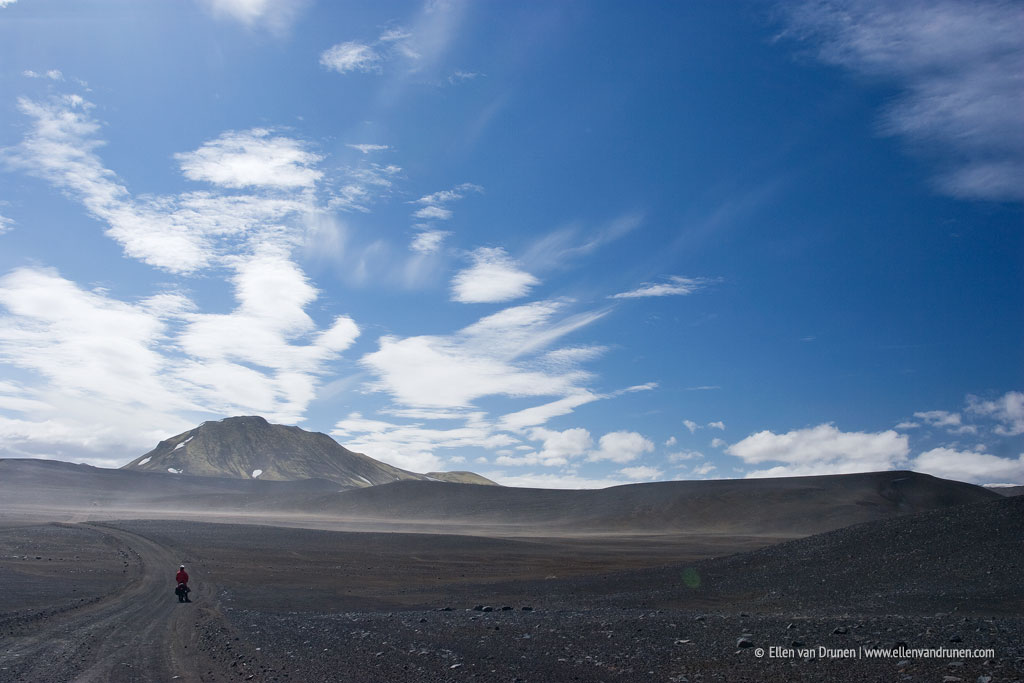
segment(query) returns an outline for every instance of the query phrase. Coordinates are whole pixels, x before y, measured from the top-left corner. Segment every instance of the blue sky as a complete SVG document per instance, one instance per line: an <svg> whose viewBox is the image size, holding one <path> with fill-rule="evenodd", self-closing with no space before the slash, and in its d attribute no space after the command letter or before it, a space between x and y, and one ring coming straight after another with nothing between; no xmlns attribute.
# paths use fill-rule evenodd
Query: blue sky
<svg viewBox="0 0 1024 683"><path fill-rule="evenodd" d="M1021 5L1007 2L405 3L250 0L0 0L0 454L117 466L204 420L249 413L331 434L348 447L412 470L470 469L511 485L583 487L666 479L817 474L908 468L977 483L1024 483L1024 79Z"/></svg>

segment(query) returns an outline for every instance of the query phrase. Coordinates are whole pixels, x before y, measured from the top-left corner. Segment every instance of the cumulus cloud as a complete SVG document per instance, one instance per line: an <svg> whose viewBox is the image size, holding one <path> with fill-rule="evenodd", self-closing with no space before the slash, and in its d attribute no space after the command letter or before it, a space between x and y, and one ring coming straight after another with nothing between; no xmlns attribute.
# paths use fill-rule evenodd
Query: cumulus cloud
<svg viewBox="0 0 1024 683"><path fill-rule="evenodd" d="M437 230L426 230L417 234L412 241L409 248L413 251L424 255L436 253L440 250L445 239L451 234L449 231Z"/></svg>
<svg viewBox="0 0 1024 683"><path fill-rule="evenodd" d="M684 419L683 422L684 426L688 429L691 434L695 432L695 431L701 427L694 421L688 419Z"/></svg>
<svg viewBox="0 0 1024 683"><path fill-rule="evenodd" d="M713 448L722 448L728 445L726 441L720 438L716 437L711 440L710 445Z"/></svg>
<svg viewBox="0 0 1024 683"><path fill-rule="evenodd" d="M674 295L689 295L707 286L712 281L706 278L689 278L677 276L670 276L668 283L647 283L633 290L616 294L609 297L615 299L649 297L669 296Z"/></svg>
<svg viewBox="0 0 1024 683"><path fill-rule="evenodd" d="M665 441L664 446L667 447L671 447L676 445L677 443L677 439L675 436L671 436Z"/></svg>
<svg viewBox="0 0 1024 683"><path fill-rule="evenodd" d="M41 73L33 70L26 70L22 72L22 75L28 78L47 78L51 80L58 81L64 80L63 74L60 70L52 69ZM0 8L4 5L0 4Z"/></svg>
<svg viewBox="0 0 1024 683"><path fill-rule="evenodd" d="M178 292L163 292L134 303L116 300L101 292L86 291L49 269L21 268L0 279L0 305L7 312L0 317L0 361L38 377L30 388L7 383L0 387L0 409L23 415L19 417L0 417L0 436L9 444L23 442L39 449L68 445L83 450L149 446L172 430L195 424L189 417L258 412L285 423L300 421L327 363L350 345L358 331L349 318L339 318L329 327L320 331L302 311L316 295L291 263L266 264L257 260L241 264L234 284L241 307L225 317L196 313L194 303Z"/></svg>
<svg viewBox="0 0 1024 683"><path fill-rule="evenodd" d="M652 481L657 480L664 475L664 471L658 468L649 466L637 466L619 469L618 473L627 479L633 481Z"/></svg>
<svg viewBox="0 0 1024 683"><path fill-rule="evenodd" d="M683 450L685 451L674 452L667 455L668 462L678 463L696 459L702 459L705 457L702 452L694 450Z"/></svg>
<svg viewBox="0 0 1024 683"><path fill-rule="evenodd" d="M635 460L645 453L653 452L654 448L653 442L637 432L625 431L617 431L603 435L598 444L598 448L587 455L587 459L592 462L601 461L609 461L619 463L627 463Z"/></svg>
<svg viewBox="0 0 1024 683"><path fill-rule="evenodd" d="M1011 390L998 399L986 401L972 395L968 397L968 411L974 414L991 418L997 420L1000 424L995 428L996 433L1005 436L1013 436L1024 434L1024 393Z"/></svg>
<svg viewBox="0 0 1024 683"><path fill-rule="evenodd" d="M366 418L356 411L336 424L332 434L342 440L349 448L396 466L418 472L435 471L441 468L444 461L435 451L469 447L496 449L519 443L516 439L507 434L496 433L479 412L470 412L458 414L464 422L462 426L446 428L425 427L423 423L401 424Z"/></svg>
<svg viewBox="0 0 1024 683"><path fill-rule="evenodd" d="M472 253L473 265L469 268L459 272L452 280L452 300L463 303L491 303L507 301L525 296L539 281L536 277L520 269L518 262L509 257L504 249L482 247Z"/></svg>
<svg viewBox="0 0 1024 683"><path fill-rule="evenodd" d="M725 431L725 426L724 422L720 421L713 422L709 422L707 425L708 428L712 428L721 430Z"/></svg>
<svg viewBox="0 0 1024 683"><path fill-rule="evenodd" d="M322 172L312 167L323 158L308 151L300 141L281 136L273 136L272 130L259 128L239 132L229 131L192 152L175 154L184 174L190 180L205 181L228 188L241 188L257 186L286 189L291 188L312 187L322 176Z"/></svg>
<svg viewBox="0 0 1024 683"><path fill-rule="evenodd" d="M709 462L704 463L696 466L690 471L690 476L703 477L709 474L717 469L715 465Z"/></svg>
<svg viewBox="0 0 1024 683"><path fill-rule="evenodd" d="M887 470L906 465L909 449L907 437L891 430L876 433L858 432L842 432L831 424L823 424L815 427L795 430L782 434L776 434L767 430L751 435L727 448L725 452L740 458L749 465L778 462L776 466L750 472L747 477L796 476L823 474L835 474Z"/></svg>
<svg viewBox="0 0 1024 683"><path fill-rule="evenodd" d="M1024 484L1024 453L1015 459L999 457L982 452L960 451L949 448L942 447L929 450L919 455L914 459L912 469L944 478L981 484L993 482L1014 482L1018 485Z"/></svg>
<svg viewBox="0 0 1024 683"><path fill-rule="evenodd" d="M941 169L935 182L941 191L957 197L990 200L1024 200L1024 135L1017 112L1024 110L1024 72L1019 68L1024 56L1024 41L1019 40L1024 11L1019 4L995 0L974 2L915 0L904 2L814 0L784 5L789 20L790 34L813 44L821 61L898 85L901 91L883 113L882 129L885 134L904 136L935 157Z"/></svg>

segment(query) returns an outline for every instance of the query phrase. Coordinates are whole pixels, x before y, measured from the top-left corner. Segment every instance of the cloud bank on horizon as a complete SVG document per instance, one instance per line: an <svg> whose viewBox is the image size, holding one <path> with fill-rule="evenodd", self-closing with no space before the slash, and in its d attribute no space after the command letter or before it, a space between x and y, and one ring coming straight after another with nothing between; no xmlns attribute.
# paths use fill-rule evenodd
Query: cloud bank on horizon
<svg viewBox="0 0 1024 683"><path fill-rule="evenodd" d="M1024 372L1017 353L1024 338L1021 209L1024 184L1024 40L1010 28L1024 16L1014 3L819 1L781 4L778 25L733 8L645 8L619 39L635 48L614 65L578 59L622 29L615 11L584 8L592 22L582 27L568 9L511 8L504 15L452 1L359 10L312 2L201 0L168 23L156 4L104 19L135 22L144 41L125 39L167 103L158 111L110 53L75 62L72 47L43 30L32 3L0 2L6 92L0 161L7 180L0 202L0 456L57 458L113 466L206 419L246 413L330 433L348 447L416 472L471 468L508 486L591 487L660 479L790 476L907 468L975 483L1024 483ZM89 18L58 6L48 19L61 36ZM711 80L688 69L695 57L721 61L726 78ZM699 27L725 22L737 28L724 44L701 39ZM198 30L217 51L188 53L175 40ZM530 53L506 37L508 27L537 41ZM166 49L180 53L180 63L160 77ZM551 65L587 88L568 91ZM755 58L772 77L748 72Z"/></svg>

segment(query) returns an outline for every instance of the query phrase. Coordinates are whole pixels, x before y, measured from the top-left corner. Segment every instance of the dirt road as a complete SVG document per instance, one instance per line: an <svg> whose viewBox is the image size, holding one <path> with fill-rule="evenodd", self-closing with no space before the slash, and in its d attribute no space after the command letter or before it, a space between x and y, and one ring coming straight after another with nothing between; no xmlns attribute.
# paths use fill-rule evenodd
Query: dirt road
<svg viewBox="0 0 1024 683"><path fill-rule="evenodd" d="M173 593L173 577L181 558L174 549L162 546L143 536L99 524L89 524L89 528L116 540L133 558L131 573L123 590L86 605L66 610L28 626L0 645L0 681L42 681L107 682L177 681L190 682L204 680L197 644L199 621L220 618L213 606L215 590L208 582L195 582L191 604L179 604Z"/></svg>

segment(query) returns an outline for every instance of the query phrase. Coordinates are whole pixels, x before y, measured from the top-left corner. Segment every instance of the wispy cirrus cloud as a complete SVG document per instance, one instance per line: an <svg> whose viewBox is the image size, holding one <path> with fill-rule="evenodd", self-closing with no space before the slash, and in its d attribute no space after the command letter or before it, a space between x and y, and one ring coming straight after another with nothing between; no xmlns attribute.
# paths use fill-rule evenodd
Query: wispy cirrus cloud
<svg viewBox="0 0 1024 683"><path fill-rule="evenodd" d="M310 0L202 0L203 4L216 16L236 21L250 28L265 28L277 33L284 33L289 29L308 4Z"/></svg>
<svg viewBox="0 0 1024 683"><path fill-rule="evenodd" d="M439 250L444 239L451 234L450 231L443 231L433 227L434 222L450 220L455 214L448 205L453 202L462 199L469 193L482 193L484 188L472 183L463 183L453 188L432 193L411 202L420 206L413 213L413 217L419 221L415 226L421 230L414 238L411 246L411 250L424 254L434 253Z"/></svg>
<svg viewBox="0 0 1024 683"><path fill-rule="evenodd" d="M511 308L484 318L452 335L443 336L381 337L378 350L364 356L359 362L378 377L372 388L390 394L397 403L408 407L465 408L483 396L567 396L580 391L579 382L587 376L579 371L549 372L533 360L536 354L563 336L600 318L604 312L589 312L563 318L555 316L565 306L559 302L548 301Z"/></svg>
<svg viewBox="0 0 1024 683"><path fill-rule="evenodd" d="M13 220L2 215L0 215L0 235L5 233L12 229L15 224L14 220Z"/></svg>
<svg viewBox="0 0 1024 683"><path fill-rule="evenodd" d="M678 276L670 276L668 282L660 283L647 283L635 289L609 296L609 298L618 299L667 296L681 296L691 294L705 287L713 281L707 278L690 278Z"/></svg>
<svg viewBox="0 0 1024 683"><path fill-rule="evenodd" d="M359 151L364 154L368 154L372 152L383 151L390 149L390 145L363 143L357 144L348 144L345 146Z"/></svg>
<svg viewBox="0 0 1024 683"><path fill-rule="evenodd" d="M473 263L471 267L456 274L452 281L452 300L463 303L491 303L507 301L525 296L533 287L540 283L536 277L520 268L520 264L509 256L503 248L480 247L471 254Z"/></svg>
<svg viewBox="0 0 1024 683"><path fill-rule="evenodd" d="M370 45L352 41L334 45L323 52L320 57L320 64L332 70L342 74L354 71L366 72L379 71L382 56Z"/></svg>
<svg viewBox="0 0 1024 683"><path fill-rule="evenodd" d="M1024 10L1018 3L995 0L974 2L910 0L906 2L814 0L781 5L789 26L789 34L814 45L819 60L898 85L902 92L883 113L881 132L905 137L935 159L940 169L935 181L940 190L958 198L1024 201L1024 128L1020 125L1019 112L1024 110L1024 42L1020 38Z"/></svg>
<svg viewBox="0 0 1024 683"><path fill-rule="evenodd" d="M231 188L248 188L248 194L224 194L217 191L186 192L178 195L135 197L113 171L105 167L96 151L104 144L96 135L101 125L88 114L93 105L74 94L41 102L20 98L17 106L31 120L31 127L20 144L3 152L6 165L44 179L81 203L90 215L107 225L106 234L122 245L126 255L173 273L189 274L220 263L225 255L237 252L240 240L263 239L272 234L280 237L282 223L310 210L309 186L321 176L310 165L320 158L304 150L301 142L271 136L268 130L228 134L180 157L185 175Z"/></svg>

